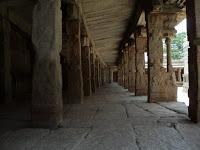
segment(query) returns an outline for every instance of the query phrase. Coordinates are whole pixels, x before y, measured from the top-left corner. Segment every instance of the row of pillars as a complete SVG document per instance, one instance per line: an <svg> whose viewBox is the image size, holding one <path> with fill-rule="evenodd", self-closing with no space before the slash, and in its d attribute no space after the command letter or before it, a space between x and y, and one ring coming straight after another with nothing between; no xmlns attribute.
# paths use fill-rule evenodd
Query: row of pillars
<svg viewBox="0 0 200 150"><path fill-rule="evenodd" d="M136 96L148 95L148 102L171 101L176 101L177 95L177 88L174 70L173 70L172 66L171 57L171 38L174 34L174 27L169 26L173 24L172 19L176 14L167 15L163 14L158 14L154 12L152 14L151 12L146 16L147 28L143 27L138 27L137 31L134 35L134 40L133 38L132 43L128 43L123 51L121 62L119 66L119 84L127 88L130 92L134 92ZM163 68L163 38L165 41L167 52L167 68ZM147 53L148 61L145 69L145 57L144 55L146 51ZM167 21L171 24L165 25ZM167 28L164 27L167 26Z"/></svg>
<svg viewBox="0 0 200 150"><path fill-rule="evenodd" d="M128 88L130 92L135 92L135 95L144 95L148 94L148 102L169 101L175 101L177 97L177 87L174 73L171 62L171 38L174 33L174 22L172 22L176 20L176 14L172 13L163 13L154 7L152 7L156 9L150 12L146 13L147 35L146 39L142 42L141 38L136 35L134 42L129 44L123 51L123 56L120 63L118 67L118 83L126 88ZM189 56L189 89L188 93L190 101L188 111L190 119L195 122L199 122L200 118L200 63L200 20L200 14L199 10L200 6L200 0L187 0L186 3L187 25L188 38L189 42L189 50L188 48ZM167 69L163 68L162 64L163 60L163 38L165 38L166 47L167 51ZM148 57L148 67L146 75L145 73L144 56L143 52L145 51L145 46ZM129 66L127 69L127 61Z"/></svg>
<svg viewBox="0 0 200 150"><path fill-rule="evenodd" d="M36 56L34 68L32 100L32 120L34 126L47 127L53 127L63 123L63 103L83 103L83 96L90 96L98 88L105 84L108 80L111 81L110 76L109 68L101 61L100 57L96 54L89 38L82 33L81 15L78 7L74 1L69 1L66 6L62 6L63 9L61 13L61 1L57 0L39 0L33 12L33 26L32 39ZM60 54L62 59L60 64ZM62 64L62 74L61 71L61 62Z"/></svg>
<svg viewBox="0 0 200 150"><path fill-rule="evenodd" d="M140 36L138 35L135 40L135 41L131 43L123 50L123 54L121 63L118 68L118 81L119 85L123 86L131 92L135 93L136 97L137 96L147 95L147 76L145 72L145 59L144 54L146 50L147 42L147 38L142 36Z"/></svg>

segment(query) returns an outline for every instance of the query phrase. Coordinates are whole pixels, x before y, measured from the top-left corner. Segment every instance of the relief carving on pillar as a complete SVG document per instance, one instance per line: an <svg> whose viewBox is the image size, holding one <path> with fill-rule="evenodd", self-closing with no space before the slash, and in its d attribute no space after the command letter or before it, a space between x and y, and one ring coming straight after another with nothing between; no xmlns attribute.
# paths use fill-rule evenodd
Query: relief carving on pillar
<svg viewBox="0 0 200 150"><path fill-rule="evenodd" d="M169 30L165 30L168 28L172 29L172 23L167 23L175 19L173 18L169 18L168 16L161 14L151 13L148 18L149 34L149 54L150 60L149 64L150 68L150 75L149 73L150 79L150 88L150 96L149 100L152 102L161 101L175 101L177 96L177 88L174 76L174 72L167 72L165 68L162 66L163 50L163 42L162 44L163 33L167 34L167 36L172 33L174 33L174 31L170 32L165 32Z"/></svg>

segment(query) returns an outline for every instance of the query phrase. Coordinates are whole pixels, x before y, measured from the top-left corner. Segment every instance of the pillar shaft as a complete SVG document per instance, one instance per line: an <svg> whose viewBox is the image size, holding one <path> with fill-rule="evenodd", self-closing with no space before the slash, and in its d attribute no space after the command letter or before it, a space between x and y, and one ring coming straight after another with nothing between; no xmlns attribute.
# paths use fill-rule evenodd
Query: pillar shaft
<svg viewBox="0 0 200 150"><path fill-rule="evenodd" d="M135 72L136 72L135 61L135 46L134 44L130 46L128 50L128 60L129 58L128 65L129 69L128 80L128 90L131 92L135 92L135 75L136 77Z"/></svg>
<svg viewBox="0 0 200 150"><path fill-rule="evenodd" d="M96 82L96 87L99 88L100 87L100 83L99 80L100 82L99 76L99 72L100 74L99 69L99 59L100 58L96 57L95 62L95 68L96 72L95 70Z"/></svg>
<svg viewBox="0 0 200 150"><path fill-rule="evenodd" d="M90 54L89 39L86 37L85 37L83 42L82 51L82 70L83 80L83 84L84 96L90 96L91 94L91 69L90 58Z"/></svg>
<svg viewBox="0 0 200 150"><path fill-rule="evenodd" d="M101 77L101 70L102 72L101 67L101 62L99 60L99 86L101 87L102 86Z"/></svg>
<svg viewBox="0 0 200 150"><path fill-rule="evenodd" d="M109 83L113 83L113 70L110 66L109 71Z"/></svg>
<svg viewBox="0 0 200 150"><path fill-rule="evenodd" d="M147 39L144 37L137 37L136 40L136 78L135 95L139 96L142 95L147 95L147 75L145 73L145 61L144 54L147 44Z"/></svg>
<svg viewBox="0 0 200 150"><path fill-rule="evenodd" d="M147 21L148 27L148 55L149 59L148 64L149 68L148 75L149 80L148 91L148 101L150 102L165 101L175 101L177 97L177 88L174 73L172 72L166 72L166 69L162 67L162 60L163 54L162 56L163 49L163 45L162 41L163 35L162 36L163 28L163 16L160 14L154 13L150 13L149 12Z"/></svg>
<svg viewBox="0 0 200 150"><path fill-rule="evenodd" d="M178 82L182 82L181 73L181 68L178 68Z"/></svg>
<svg viewBox="0 0 200 150"><path fill-rule="evenodd" d="M35 7L33 14L33 20L32 39L36 54L35 61L33 79L32 104L32 121L34 126L41 127L55 127L61 123L63 118L62 119L63 114L62 107L62 83L61 72L60 57L59 53L61 52L62 46L62 14L60 9L61 7L61 2L57 0L51 0L53 1L45 0L39 0L38 4Z"/></svg>
<svg viewBox="0 0 200 150"><path fill-rule="evenodd" d="M166 42L165 40L167 51L167 72L172 72L173 70L172 66L171 53L171 38L170 37L166 37Z"/></svg>
<svg viewBox="0 0 200 150"><path fill-rule="evenodd" d="M124 88L128 89L128 77L129 73L128 62L128 48L126 48L126 49L123 54L124 54L124 60L123 58L124 62Z"/></svg>
<svg viewBox="0 0 200 150"><path fill-rule="evenodd" d="M189 109L189 116L193 122L199 122L200 120L200 41L200 21L199 23L200 11L199 13L200 1L198 0L188 0L186 4L187 8L186 13L187 11L187 21L188 27L187 29L188 33L189 47L190 47L188 51L189 55L189 61L188 59L189 65L189 97L190 101L188 111Z"/></svg>
<svg viewBox="0 0 200 150"><path fill-rule="evenodd" d="M74 3L71 3L67 4L67 11L68 17L66 25L67 34L66 32L68 38L66 42L68 45L68 80L67 103L82 103L84 93L83 92L83 82L82 71L81 52L81 43L80 36L81 38L80 31L80 16L78 8Z"/></svg>
<svg viewBox="0 0 200 150"><path fill-rule="evenodd" d="M96 88L96 81L95 68L95 58L92 47L91 48L91 58L90 56L91 60L91 86L92 92L95 92Z"/></svg>

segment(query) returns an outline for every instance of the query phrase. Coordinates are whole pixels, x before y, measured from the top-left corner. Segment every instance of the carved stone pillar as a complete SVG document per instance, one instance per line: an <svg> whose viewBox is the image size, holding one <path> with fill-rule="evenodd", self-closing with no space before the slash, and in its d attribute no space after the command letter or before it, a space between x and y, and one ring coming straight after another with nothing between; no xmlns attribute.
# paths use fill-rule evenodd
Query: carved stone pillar
<svg viewBox="0 0 200 150"><path fill-rule="evenodd" d="M91 94L91 71L90 56L90 45L89 45L90 43L88 37L84 37L82 48L82 68L83 82L83 86L84 96L90 96Z"/></svg>
<svg viewBox="0 0 200 150"><path fill-rule="evenodd" d="M0 103L8 103L12 101L12 84L11 67L11 53L10 44L11 46L10 39L10 34L11 30L10 23L4 18L0 18L0 35L2 38L2 40L0 44L1 51L0 52L0 94L1 98Z"/></svg>
<svg viewBox="0 0 200 150"><path fill-rule="evenodd" d="M91 64L91 87L93 94L96 90L96 82L95 67L95 57L93 48L91 45L90 49L91 53L90 52L91 57L90 55L91 62L90 60Z"/></svg>
<svg viewBox="0 0 200 150"><path fill-rule="evenodd" d="M62 46L62 13L60 9L61 7L61 2L58 0L51 0L53 1L45 0L39 0L33 11L33 20L32 35L32 39L36 54L35 61L33 79L32 104L32 122L34 126L41 127L55 127L62 123L63 118L62 91L62 85L61 70L60 57L59 53L61 52Z"/></svg>
<svg viewBox="0 0 200 150"><path fill-rule="evenodd" d="M178 82L182 82L181 73L181 68L179 68L177 69L178 75Z"/></svg>
<svg viewBox="0 0 200 150"><path fill-rule="evenodd" d="M128 48L125 49L123 54L125 55L123 55L124 57L123 61L124 59L124 88L127 89L128 89L128 76L129 72L128 63Z"/></svg>
<svg viewBox="0 0 200 150"><path fill-rule="evenodd" d="M123 53L121 66L122 74L122 86L125 87L125 70L124 72L125 68L124 65L125 67L124 62L124 55Z"/></svg>
<svg viewBox="0 0 200 150"><path fill-rule="evenodd" d="M171 38L170 37L166 37L165 44L166 42L167 56L167 72L173 72L172 62L171 57Z"/></svg>
<svg viewBox="0 0 200 150"><path fill-rule="evenodd" d="M168 101L175 101L177 97L177 88L175 80L175 77L173 72L166 72L165 68L162 67L162 60L163 54L162 56L163 49L163 45L162 40L163 34L164 20L164 16L159 13L157 13L153 12L148 14L147 21L149 34L148 32L148 55L149 59L148 64L149 68L148 75L149 80L148 91L149 91L148 96L148 100L149 102Z"/></svg>
<svg viewBox="0 0 200 150"><path fill-rule="evenodd" d="M101 75L102 71L101 67L102 69L101 62L99 59L99 85L101 88L102 84L102 76Z"/></svg>
<svg viewBox="0 0 200 150"><path fill-rule="evenodd" d="M109 67L109 83L113 83L113 68L111 67Z"/></svg>
<svg viewBox="0 0 200 150"><path fill-rule="evenodd" d="M145 37L139 36L137 37L136 38L136 81L135 85L136 83L135 90L135 95L139 96L143 95L147 95L147 76L145 72L145 61L144 54L147 44L147 38Z"/></svg>
<svg viewBox="0 0 200 150"><path fill-rule="evenodd" d="M187 30L188 34L189 46L190 47L188 51L189 53L189 61L188 59L189 65L189 97L190 101L188 111L189 109L189 116L193 122L199 122L200 120L200 20L200 10L199 12L200 5L200 1L198 0L188 0L186 4L187 8L186 12L187 14Z"/></svg>
<svg viewBox="0 0 200 150"><path fill-rule="evenodd" d="M98 56L96 56L95 63L95 69L96 83L96 87L99 88L100 87L99 76L99 60Z"/></svg>
<svg viewBox="0 0 200 150"><path fill-rule="evenodd" d="M120 63L118 66L118 83L121 87L122 85L122 65Z"/></svg>
<svg viewBox="0 0 200 150"><path fill-rule="evenodd" d="M105 67L102 63L101 70L101 84L104 85L105 83L105 78L104 73L105 75L104 71L105 73Z"/></svg>
<svg viewBox="0 0 200 150"><path fill-rule="evenodd" d="M80 37L81 39L80 30L80 14L78 8L74 2L71 2L67 3L67 14L66 33L68 38L66 42L68 46L68 50L67 48L68 54L68 80L67 103L82 103L83 97L83 80L82 73L81 54L81 42Z"/></svg>
<svg viewBox="0 0 200 150"><path fill-rule="evenodd" d="M129 92L135 92L135 78L136 74L134 73L136 73L135 60L135 44L132 44L128 49L128 60L129 58L128 65L129 70L128 79L128 88Z"/></svg>

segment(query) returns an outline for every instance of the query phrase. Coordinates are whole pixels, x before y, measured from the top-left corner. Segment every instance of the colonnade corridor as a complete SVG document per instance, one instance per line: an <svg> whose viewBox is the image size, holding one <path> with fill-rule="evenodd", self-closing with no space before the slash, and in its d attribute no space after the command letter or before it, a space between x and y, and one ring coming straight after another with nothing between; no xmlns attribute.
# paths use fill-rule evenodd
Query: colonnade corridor
<svg viewBox="0 0 200 150"><path fill-rule="evenodd" d="M64 118L63 125L56 129L29 128L28 120L29 120L27 113L23 112L23 110L17 114L0 114L0 149L3 150L199 150L200 146L199 140L200 138L200 128L198 124L194 124L190 122L187 116L187 107L182 103L173 102L167 103L147 103L147 97L143 96L137 96L115 83L107 84L96 90L96 93L89 97L85 97L82 104L72 104L64 106Z"/></svg>

